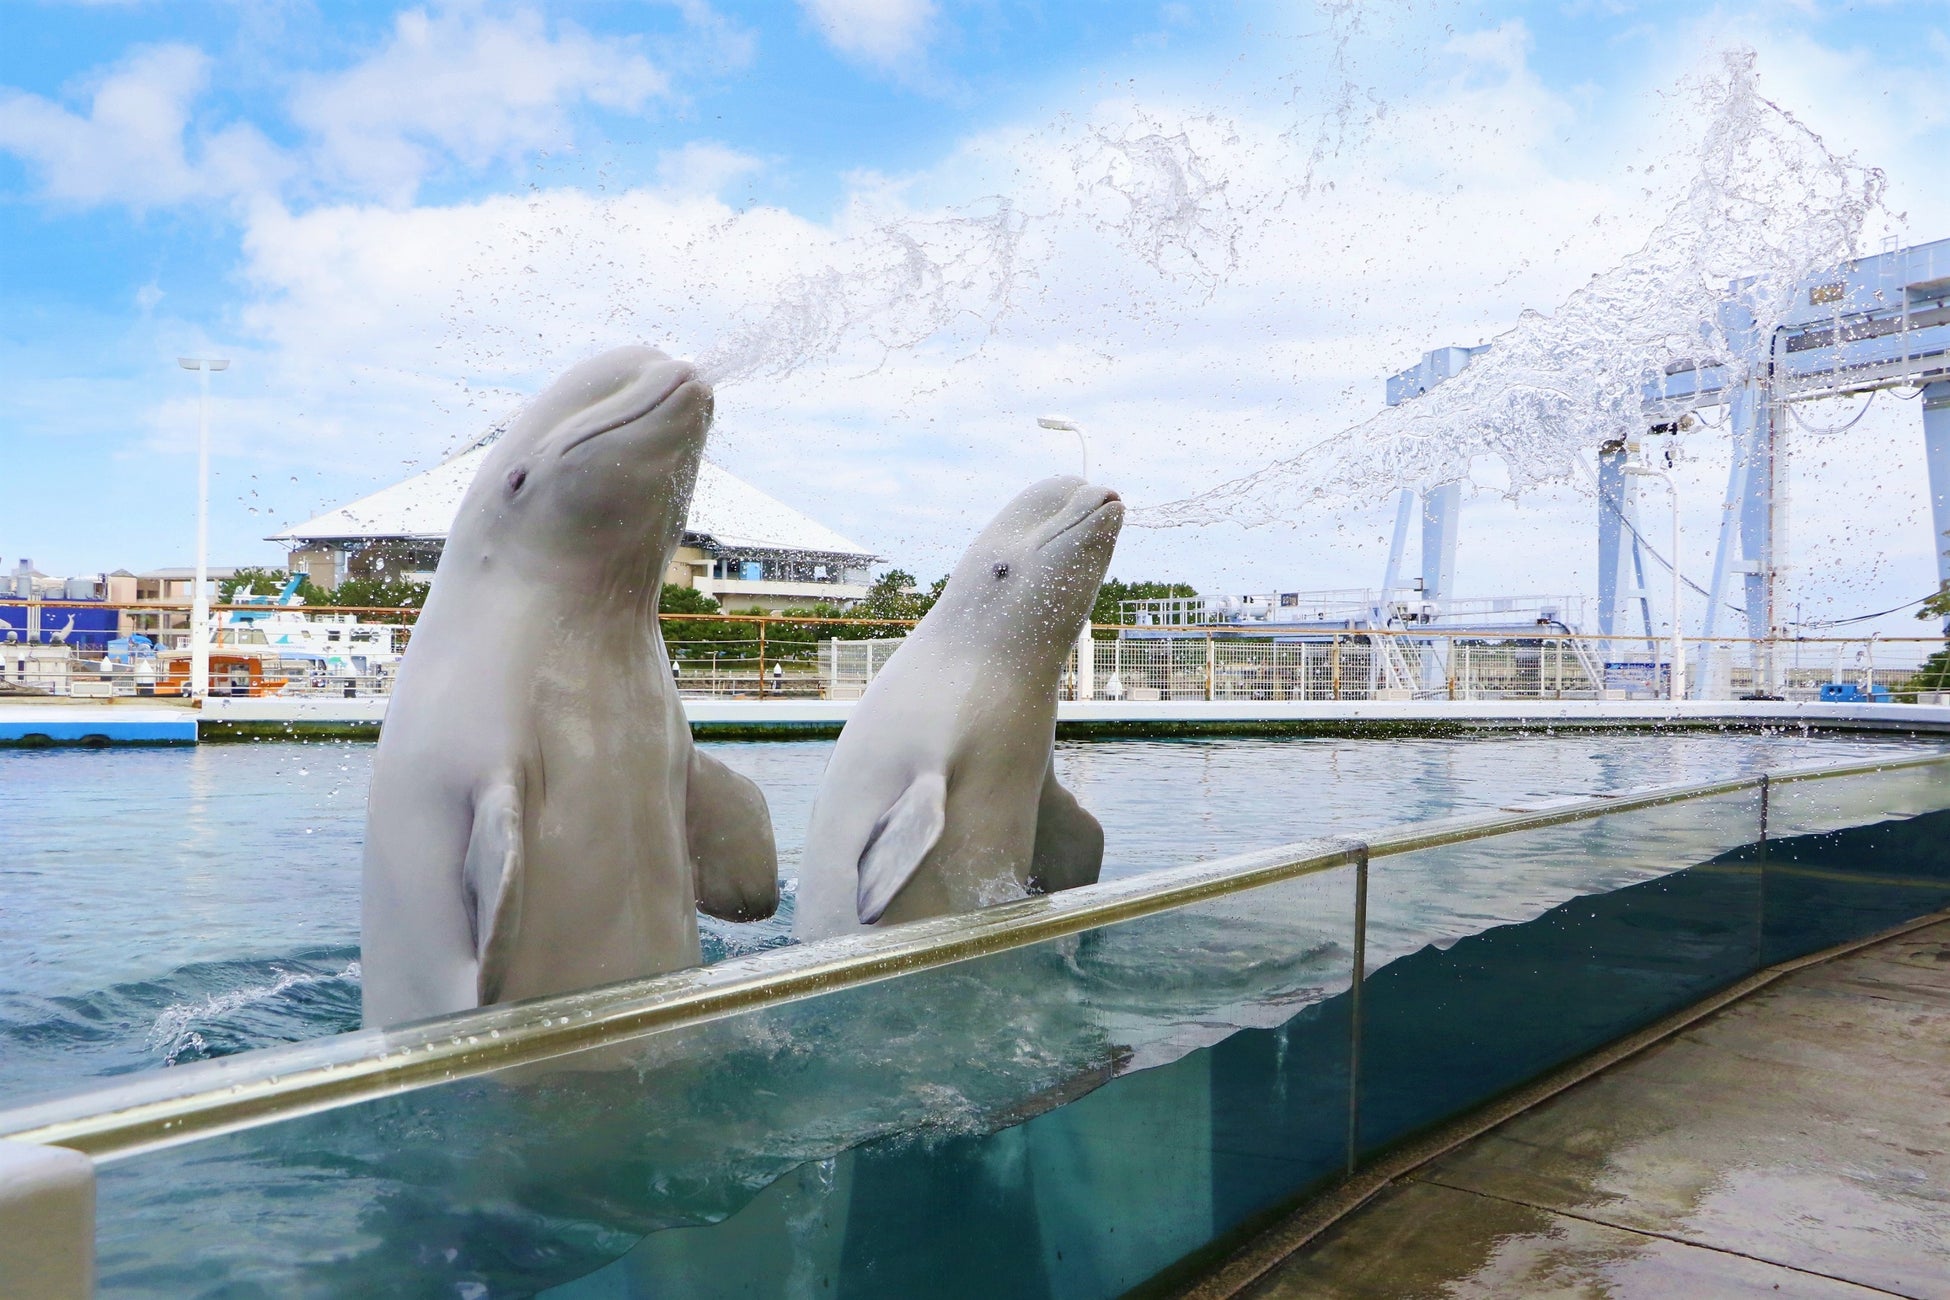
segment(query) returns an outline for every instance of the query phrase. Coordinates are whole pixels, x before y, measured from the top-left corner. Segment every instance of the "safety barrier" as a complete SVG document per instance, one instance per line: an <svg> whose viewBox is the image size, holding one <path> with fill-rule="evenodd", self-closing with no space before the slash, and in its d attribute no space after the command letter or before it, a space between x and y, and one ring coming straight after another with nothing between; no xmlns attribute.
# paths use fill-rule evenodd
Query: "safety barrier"
<svg viewBox="0 0 1950 1300"><path fill-rule="evenodd" d="M0 1135L87 1152L98 1167L96 1248L105 1292L138 1295L251 1289L276 1294L437 1293L1111 1297L1346 1176L1404 1139L1771 965L1950 905L1950 754L1534 804L1143 875L852 938L767 951L645 981L196 1063L0 1113Z"/></svg>
<svg viewBox="0 0 1950 1300"><path fill-rule="evenodd" d="M1542 624L1521 634L1414 627L1334 631L1282 631L1278 626L1096 627L1086 677L1073 650L1063 672L1063 696L1143 700L1535 700L1667 698L1671 690L1670 642L1591 637ZM789 615L661 615L666 647L681 693L697 698L857 699L913 626L911 621ZM1849 698L1934 698L1950 690L1950 671L1922 672L1927 656L1945 647L1943 637L1720 639L1687 647L1683 689L1690 699L1822 698L1824 686ZM163 670L150 669L160 685L144 681L141 660L103 661L100 647L0 644L0 690L65 695L180 694ZM397 658L387 655L329 664L266 646L259 660L212 666L211 689L218 694L367 695L389 693ZM314 612L402 621L388 630L397 650L407 644L417 608L321 608ZM151 616L188 607L148 601L128 608ZM166 633L171 651L180 652L188 634ZM217 612L263 611L263 606L221 606ZM213 655L246 651L251 647L219 644Z"/></svg>

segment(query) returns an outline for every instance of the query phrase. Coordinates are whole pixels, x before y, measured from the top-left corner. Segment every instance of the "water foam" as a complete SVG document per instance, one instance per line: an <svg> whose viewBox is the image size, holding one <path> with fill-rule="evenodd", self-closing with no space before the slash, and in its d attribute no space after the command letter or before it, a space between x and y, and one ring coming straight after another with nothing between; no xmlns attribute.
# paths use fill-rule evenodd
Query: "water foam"
<svg viewBox="0 0 1950 1300"><path fill-rule="evenodd" d="M1746 330L1764 339L1790 305L1798 283L1855 255L1866 221L1882 207L1883 173L1831 150L1819 134L1759 92L1752 52L1725 54L1718 75L1686 88L1706 112L1690 183L1639 250L1590 279L1551 313L1529 311L1466 370L1420 397L1315 441L1295 454L1196 495L1134 512L1128 522L1147 528L1285 522L1329 503L1378 499L1394 490L1466 480L1475 457L1489 455L1504 464L1512 496L1545 483L1576 479L1581 456L1625 432L1644 428L1639 399L1645 382L1679 363L1731 363L1735 382L1745 377L1738 363Z"/></svg>
<svg viewBox="0 0 1950 1300"><path fill-rule="evenodd" d="M291 991L327 985L348 985L357 989L360 977L360 963L352 961L336 972L322 973L295 970L272 964L273 977L269 982L246 985L190 1002L173 1003L158 1014L145 1039L148 1049L160 1055L165 1066L227 1053L214 1049L202 1030L221 1026L231 1030L242 1012L271 1008L281 1011Z"/></svg>

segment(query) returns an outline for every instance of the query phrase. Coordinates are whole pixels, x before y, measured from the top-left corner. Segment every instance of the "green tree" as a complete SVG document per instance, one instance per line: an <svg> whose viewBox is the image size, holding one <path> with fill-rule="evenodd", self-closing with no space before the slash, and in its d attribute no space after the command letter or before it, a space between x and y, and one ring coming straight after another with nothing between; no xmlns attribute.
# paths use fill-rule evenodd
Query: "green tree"
<svg viewBox="0 0 1950 1300"><path fill-rule="evenodd" d="M1199 593L1190 584L1149 581L1126 582L1112 577L1106 579L1100 588L1091 612L1091 621L1096 624L1114 625L1124 623L1120 602L1128 600L1196 597Z"/></svg>
<svg viewBox="0 0 1950 1300"><path fill-rule="evenodd" d="M693 587L666 582L662 586L659 604L659 612L665 614L715 615L722 612L718 601Z"/></svg>
<svg viewBox="0 0 1950 1300"><path fill-rule="evenodd" d="M1938 650L1928 657L1904 689L1909 692L1920 691L1950 691L1950 647Z"/></svg>
<svg viewBox="0 0 1950 1300"><path fill-rule="evenodd" d="M891 569L872 582L865 598L851 609L851 616L861 619L918 620L926 615L938 598L947 581L945 576L924 592L917 589L916 579L905 570ZM886 629L883 634L899 635L898 629Z"/></svg>
<svg viewBox="0 0 1950 1300"><path fill-rule="evenodd" d="M244 567L236 570L231 578L217 580L217 595L219 603L228 603L237 595L270 595L279 590L286 575L284 571L254 567Z"/></svg>
<svg viewBox="0 0 1950 1300"><path fill-rule="evenodd" d="M767 626L767 661L810 662L816 659L818 643L825 639L852 639L877 632L898 636L900 629L867 627L863 632L850 624L856 616L854 610L823 602L807 607L791 607L778 612L782 619L819 620L803 622L774 622Z"/></svg>
<svg viewBox="0 0 1950 1300"><path fill-rule="evenodd" d="M1950 690L1950 644L1929 656L1909 683L1908 691L1939 691ZM1919 620L1950 619L1950 583L1943 583L1937 592L1923 600L1915 616Z"/></svg>
<svg viewBox="0 0 1950 1300"><path fill-rule="evenodd" d="M739 642L757 640L754 625L735 623L708 617L677 617L661 620L661 631L667 648L673 658L685 663L709 663L715 658L729 665L745 656L746 650ZM660 592L659 609L661 614L703 616L725 613L718 601L697 589L679 584L664 583Z"/></svg>
<svg viewBox="0 0 1950 1300"><path fill-rule="evenodd" d="M341 608L376 609L417 609L424 605L431 584L373 576L345 578L330 593L321 593L321 598L307 602ZM409 621L411 615L390 613L374 613L361 615L365 622L400 623Z"/></svg>
<svg viewBox="0 0 1950 1300"><path fill-rule="evenodd" d="M237 595L277 595L291 576L287 570L257 567L244 567L236 570L233 577L218 581L218 603L230 603ZM309 604L321 603L326 596L311 584L309 577L304 577L295 592Z"/></svg>
<svg viewBox="0 0 1950 1300"><path fill-rule="evenodd" d="M1944 583L1937 592L1923 600L1915 615L1918 620L1926 621L1932 619L1950 619L1950 583Z"/></svg>

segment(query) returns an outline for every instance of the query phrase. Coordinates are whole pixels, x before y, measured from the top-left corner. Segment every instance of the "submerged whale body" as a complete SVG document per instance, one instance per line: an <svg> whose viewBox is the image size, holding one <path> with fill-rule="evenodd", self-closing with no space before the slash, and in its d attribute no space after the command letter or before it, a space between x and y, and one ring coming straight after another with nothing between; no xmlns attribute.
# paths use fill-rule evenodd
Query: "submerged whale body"
<svg viewBox="0 0 1950 1300"><path fill-rule="evenodd" d="M375 758L366 826L362 905L363 1012L367 1025L391 1024L501 1001L565 992L698 963L697 909L735 921L769 916L777 904L776 858L766 803L755 785L694 749L656 623L662 576L681 535L714 401L690 366L649 347L617 349L572 368L525 408L488 454L463 500L399 674Z"/></svg>
<svg viewBox="0 0 1950 1300"><path fill-rule="evenodd" d="M936 604L868 688L837 742L814 806L801 866L795 933L807 939L968 909L1096 881L1104 839L1099 824L1055 778L1052 753L1058 679L1102 581L1124 518L1118 494L1070 476L1036 482L1010 502L964 553Z"/></svg>

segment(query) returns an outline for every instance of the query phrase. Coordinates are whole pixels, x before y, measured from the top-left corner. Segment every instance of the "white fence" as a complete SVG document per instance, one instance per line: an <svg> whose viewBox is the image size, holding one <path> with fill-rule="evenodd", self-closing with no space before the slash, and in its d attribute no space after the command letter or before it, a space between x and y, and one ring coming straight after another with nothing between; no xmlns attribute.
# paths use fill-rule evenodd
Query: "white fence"
<svg viewBox="0 0 1950 1300"><path fill-rule="evenodd" d="M1350 631L1301 637L1227 628L1098 629L1089 683L1078 682L1073 651L1059 687L1062 697L1128 700L1513 700L1665 698L1670 678L1668 646L1542 631L1535 636ZM1919 698L1931 703L1950 686L1943 673L1922 674L1921 664L1945 643L1935 638L1720 642L1687 646L1684 689L1691 699L1814 699L1841 691L1849 698ZM859 698L903 642L903 637L790 639L752 619L754 635L667 643L680 690L686 696L847 700ZM182 656L173 656L174 677L158 660L107 663L74 646L0 644L0 693L83 697L182 694ZM248 669L213 646L212 695L360 696L389 694L394 680L391 666L351 675L310 659L257 658Z"/></svg>

